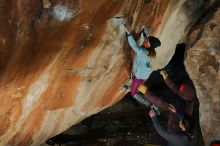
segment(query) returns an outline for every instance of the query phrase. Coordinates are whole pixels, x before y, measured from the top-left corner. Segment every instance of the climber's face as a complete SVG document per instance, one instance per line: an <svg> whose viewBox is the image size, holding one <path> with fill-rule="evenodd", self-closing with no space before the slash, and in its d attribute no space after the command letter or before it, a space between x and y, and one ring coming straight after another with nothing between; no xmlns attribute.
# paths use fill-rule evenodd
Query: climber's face
<svg viewBox="0 0 220 146"><path fill-rule="evenodd" d="M151 46L151 45L148 39L144 39L143 46L146 48L150 48Z"/></svg>

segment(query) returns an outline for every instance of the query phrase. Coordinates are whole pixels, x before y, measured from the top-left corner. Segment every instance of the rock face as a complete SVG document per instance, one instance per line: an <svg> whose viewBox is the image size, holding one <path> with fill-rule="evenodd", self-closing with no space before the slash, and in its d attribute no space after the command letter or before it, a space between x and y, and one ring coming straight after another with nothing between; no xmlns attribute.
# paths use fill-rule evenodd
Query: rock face
<svg viewBox="0 0 220 146"><path fill-rule="evenodd" d="M131 67L130 49L125 40L125 35L121 24L126 21L135 30L138 25L142 24L149 28L153 34L160 38L163 45L157 50L158 56L155 62L155 68L163 67L169 60L173 54L176 43L185 36L185 31L187 27L203 8L204 0L183 0L179 1L173 0L123 0L119 1L115 0L43 0L18 0L9 0L0 2L0 102L0 145L23 146L38 145L47 139L61 132L89 116L115 103L121 99L126 92L120 89L121 84L127 80Z"/></svg>
<svg viewBox="0 0 220 146"><path fill-rule="evenodd" d="M206 144L208 146L210 141L215 140L219 140L220 138L220 78L220 70L219 66L220 62L220 24L220 2L218 2L211 8L211 12L207 13L205 17L198 22L193 28L189 36L188 40L189 48L186 54L185 66L188 72L196 87L197 95L200 101L200 111L201 115L200 120L201 126Z"/></svg>

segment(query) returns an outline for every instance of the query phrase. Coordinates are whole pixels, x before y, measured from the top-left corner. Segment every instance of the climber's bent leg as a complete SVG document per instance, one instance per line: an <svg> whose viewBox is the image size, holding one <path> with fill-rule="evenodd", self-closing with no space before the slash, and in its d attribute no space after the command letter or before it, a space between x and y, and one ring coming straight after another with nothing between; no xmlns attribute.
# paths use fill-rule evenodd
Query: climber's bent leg
<svg viewBox="0 0 220 146"><path fill-rule="evenodd" d="M148 100L147 99L142 93L139 92L132 97L134 98L141 103L147 106L148 107L152 106L151 105L151 102Z"/></svg>
<svg viewBox="0 0 220 146"><path fill-rule="evenodd" d="M146 81L147 80L137 79L134 74L132 77L131 91L131 95L134 96L136 93L137 95L138 89L137 88L141 85L145 83Z"/></svg>
<svg viewBox="0 0 220 146"><path fill-rule="evenodd" d="M147 106L147 107L151 107L150 108L155 110L156 111L158 115L160 115L160 111L157 105L153 104L152 102L147 99L145 95L139 92L132 97L141 103Z"/></svg>

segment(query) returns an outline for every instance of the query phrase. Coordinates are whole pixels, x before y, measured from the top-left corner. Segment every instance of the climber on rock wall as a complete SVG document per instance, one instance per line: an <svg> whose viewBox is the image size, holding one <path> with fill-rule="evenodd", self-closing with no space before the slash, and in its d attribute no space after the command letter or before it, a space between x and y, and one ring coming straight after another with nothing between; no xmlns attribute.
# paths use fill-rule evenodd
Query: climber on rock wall
<svg viewBox="0 0 220 146"><path fill-rule="evenodd" d="M179 128L182 130L179 132L170 132L165 130L160 124L157 119L157 117L156 113L152 108L149 113L149 114L152 120L154 126L156 130L161 136L162 137L167 140L168 144L168 146L195 146L192 141L193 136L191 132L192 130L192 128L190 124L190 118L187 117L189 116L184 116L176 111L175 107L171 105L169 107L172 112L177 115L177 116L180 120L179 121Z"/></svg>
<svg viewBox="0 0 220 146"><path fill-rule="evenodd" d="M141 85L145 83L150 75L153 71L151 67L151 64L155 57L156 57L156 53L155 48L159 47L161 44L160 40L158 38L151 36L146 35L144 31L144 29L142 29L141 33L141 37L142 41L138 43L136 42L134 38L131 34L126 24L124 24L124 28L127 34L128 43L134 51L135 52L133 64L132 75L131 91L131 95L137 100L143 103L143 101L145 105L149 106L151 105L146 99L142 93L138 92L137 88Z"/></svg>

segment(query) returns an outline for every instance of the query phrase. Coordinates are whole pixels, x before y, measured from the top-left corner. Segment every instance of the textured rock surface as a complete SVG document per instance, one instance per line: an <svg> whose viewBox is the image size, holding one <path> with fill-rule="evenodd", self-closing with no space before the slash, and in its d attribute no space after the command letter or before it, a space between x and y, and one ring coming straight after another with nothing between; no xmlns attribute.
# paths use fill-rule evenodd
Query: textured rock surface
<svg viewBox="0 0 220 146"><path fill-rule="evenodd" d="M121 28L121 25L125 19L134 29L141 23L150 28L151 32L160 38L163 44L158 51L158 58L155 62L155 67L159 68L163 66L168 62L172 55L176 44L180 39L184 37L184 31L189 23L194 19L194 12L203 5L203 0L183 0L179 1L173 0L123 0L119 1L115 0L42 0L27 0L8 0L0 2L0 94L0 145L25 146L34 145L38 145L47 139L63 131L72 125L93 114L115 103L121 99L125 93L119 89L122 83L126 80L131 68L129 61L130 59L130 52L124 37L125 35Z"/></svg>
<svg viewBox="0 0 220 146"><path fill-rule="evenodd" d="M220 140L220 79L220 71L219 69L220 59L220 4L219 2L214 5L216 6L212 8L211 13L209 13L203 18L194 26L192 31L189 36L189 48L186 54L186 58L185 63L187 71L188 72L196 87L197 95L200 101L200 111L201 115L200 120L201 126L206 144L208 146L209 141L216 139Z"/></svg>

